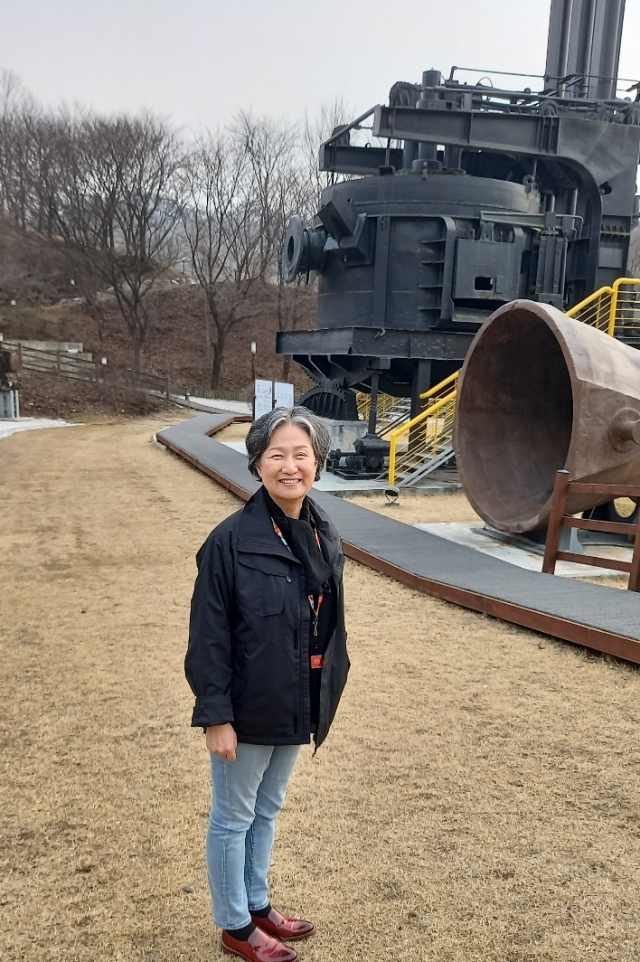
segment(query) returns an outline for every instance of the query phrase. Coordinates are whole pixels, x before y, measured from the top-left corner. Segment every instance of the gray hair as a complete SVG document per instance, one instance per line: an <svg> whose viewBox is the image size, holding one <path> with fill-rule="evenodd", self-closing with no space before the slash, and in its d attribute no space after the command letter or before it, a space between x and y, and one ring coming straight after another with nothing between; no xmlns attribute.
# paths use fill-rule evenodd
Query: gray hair
<svg viewBox="0 0 640 962"><path fill-rule="evenodd" d="M319 480L323 466L329 452L331 444L330 435L322 419L303 406L278 407L253 422L246 438L246 445L248 456L248 467L254 477L259 477L256 466L269 445L272 436L276 429L288 423L301 428L309 435L316 462L316 471L315 480Z"/></svg>

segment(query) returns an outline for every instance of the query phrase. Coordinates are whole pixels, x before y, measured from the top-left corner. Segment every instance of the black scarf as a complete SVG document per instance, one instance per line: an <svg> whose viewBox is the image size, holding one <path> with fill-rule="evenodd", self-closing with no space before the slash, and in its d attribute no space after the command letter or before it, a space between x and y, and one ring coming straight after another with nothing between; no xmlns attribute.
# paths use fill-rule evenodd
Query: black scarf
<svg viewBox="0 0 640 962"><path fill-rule="evenodd" d="M331 567L325 560L321 550L319 550L314 532L315 520L311 513L308 499L305 497L302 505L299 519L288 518L263 487L265 498L270 515L280 529L294 556L303 565L303 587L305 594L329 593L329 581L332 571Z"/></svg>

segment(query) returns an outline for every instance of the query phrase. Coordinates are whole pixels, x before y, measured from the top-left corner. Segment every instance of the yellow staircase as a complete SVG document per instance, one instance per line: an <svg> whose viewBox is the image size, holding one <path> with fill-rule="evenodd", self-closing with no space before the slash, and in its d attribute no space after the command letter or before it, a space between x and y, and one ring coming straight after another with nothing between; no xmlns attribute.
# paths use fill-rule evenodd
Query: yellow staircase
<svg viewBox="0 0 640 962"><path fill-rule="evenodd" d="M450 459L453 453L452 444L457 380L460 372L456 372L419 397L430 403L420 414L396 428L389 435L390 444L388 482L391 487L398 481L403 486L414 484Z"/></svg>
<svg viewBox="0 0 640 962"><path fill-rule="evenodd" d="M565 313L580 321L603 331L611 336L628 339L633 338L640 338L640 278L618 278L611 287L603 287Z"/></svg>
<svg viewBox="0 0 640 962"><path fill-rule="evenodd" d="M397 398L380 392L377 399L376 435L384 437L394 429L406 421L410 410L410 400L406 398ZM359 392L355 395L359 419L366 422L369 420L371 395Z"/></svg>
<svg viewBox="0 0 640 962"><path fill-rule="evenodd" d="M388 475L388 485L393 486L411 486L453 458L453 429L455 418L458 371L419 397L430 403L420 414L388 431L390 445ZM565 313L614 337L640 340L640 279L620 278L611 286L600 289Z"/></svg>

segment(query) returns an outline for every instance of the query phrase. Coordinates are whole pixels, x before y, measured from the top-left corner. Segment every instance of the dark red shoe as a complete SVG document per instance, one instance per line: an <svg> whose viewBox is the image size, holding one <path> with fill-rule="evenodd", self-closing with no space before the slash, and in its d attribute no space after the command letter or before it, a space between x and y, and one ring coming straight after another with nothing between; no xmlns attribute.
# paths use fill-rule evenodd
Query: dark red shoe
<svg viewBox="0 0 640 962"><path fill-rule="evenodd" d="M299 957L297 953L257 927L246 942L232 938L226 931L222 931L222 949L226 954L238 956L248 962L297 962Z"/></svg>
<svg viewBox="0 0 640 962"><path fill-rule="evenodd" d="M286 917L275 908L271 908L268 917L264 918L256 916L252 916L253 923L269 935L275 938L290 941L296 941L304 939L312 935L316 931L313 923L304 920Z"/></svg>

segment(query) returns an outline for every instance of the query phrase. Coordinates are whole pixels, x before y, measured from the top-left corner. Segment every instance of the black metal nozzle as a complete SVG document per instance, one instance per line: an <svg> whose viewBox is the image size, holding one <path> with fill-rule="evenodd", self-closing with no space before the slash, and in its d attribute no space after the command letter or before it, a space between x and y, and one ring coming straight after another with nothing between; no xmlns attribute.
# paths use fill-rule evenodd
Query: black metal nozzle
<svg viewBox="0 0 640 962"><path fill-rule="evenodd" d="M326 232L322 229L312 230L305 228L301 219L298 215L293 215L288 225L285 237L282 257L284 278L287 283L292 283L298 275L315 271L322 272L325 260L324 247L327 237Z"/></svg>

